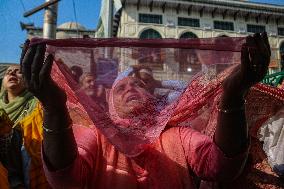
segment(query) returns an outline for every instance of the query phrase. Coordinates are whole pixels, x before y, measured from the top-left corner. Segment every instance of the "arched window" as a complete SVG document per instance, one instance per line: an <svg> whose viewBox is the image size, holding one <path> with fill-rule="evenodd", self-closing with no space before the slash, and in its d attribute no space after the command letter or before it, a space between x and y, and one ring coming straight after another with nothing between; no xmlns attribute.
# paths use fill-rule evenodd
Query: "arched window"
<svg viewBox="0 0 284 189"><path fill-rule="evenodd" d="M198 38L197 35L191 32L187 32L183 33L180 37L181 39L190 38Z"/></svg>
<svg viewBox="0 0 284 189"><path fill-rule="evenodd" d="M133 49L132 57L133 57L138 60L139 65L140 64L143 64L153 69L159 69L159 70L163 69L164 55L163 50L162 50L159 48L139 48L136 50ZM142 39L161 39L162 37L159 32L153 29L146 29L141 33L139 38Z"/></svg>
<svg viewBox="0 0 284 189"><path fill-rule="evenodd" d="M179 71L182 72L187 72L190 74L192 74L196 72L196 70L199 70L201 65L198 61L198 59L196 53L195 54L194 50L183 49L179 49L175 52L177 52L175 56L176 61L179 62ZM194 38L198 38L197 35L191 32L184 32L180 37L180 39L187 39Z"/></svg>
<svg viewBox="0 0 284 189"><path fill-rule="evenodd" d="M217 36L220 37L229 37L226 35L219 35L221 36Z"/></svg>
<svg viewBox="0 0 284 189"><path fill-rule="evenodd" d="M160 33L153 29L148 29L144 31L140 34L140 39L159 39L163 37L161 36Z"/></svg>
<svg viewBox="0 0 284 189"><path fill-rule="evenodd" d="M282 42L280 46L280 51L281 65L281 71L284 71L284 42Z"/></svg>

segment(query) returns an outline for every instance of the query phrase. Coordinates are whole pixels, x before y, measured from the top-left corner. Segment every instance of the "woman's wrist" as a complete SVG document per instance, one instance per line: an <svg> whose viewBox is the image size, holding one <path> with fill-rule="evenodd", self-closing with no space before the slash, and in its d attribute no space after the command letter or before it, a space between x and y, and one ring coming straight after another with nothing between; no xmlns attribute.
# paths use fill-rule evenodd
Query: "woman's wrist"
<svg viewBox="0 0 284 189"><path fill-rule="evenodd" d="M44 127L49 130L57 130L55 131L63 130L66 128L70 127L70 125L72 122L71 118L70 118L68 110L66 106L62 106L62 107L56 109L52 108L44 108Z"/></svg>
<svg viewBox="0 0 284 189"><path fill-rule="evenodd" d="M244 106L245 102L244 97L244 93L234 93L236 94L223 93L222 98L221 96L221 101L219 105L219 108L222 109L235 109L242 108Z"/></svg>

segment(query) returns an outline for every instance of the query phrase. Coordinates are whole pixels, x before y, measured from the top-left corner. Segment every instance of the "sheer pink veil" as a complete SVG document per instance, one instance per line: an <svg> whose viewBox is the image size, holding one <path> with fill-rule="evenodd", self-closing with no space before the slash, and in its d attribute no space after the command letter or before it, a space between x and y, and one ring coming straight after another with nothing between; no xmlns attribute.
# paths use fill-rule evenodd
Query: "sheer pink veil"
<svg viewBox="0 0 284 189"><path fill-rule="evenodd" d="M222 83L240 63L241 47L245 42L245 38L210 38L206 39L190 39L186 40L164 39L147 40L133 39L77 39L55 40L33 39L32 44L47 43L47 53L52 53L55 57L52 73L52 78L67 94L67 104L73 123L97 130L101 133L120 151L129 156L136 156L144 151L168 127L182 126L191 127L210 136L214 133L217 121L217 108L222 92ZM113 96L114 81L130 67L139 64L144 64L152 69L156 80L162 81L162 87L153 94L157 100L152 104L155 108L147 108L140 114L129 119L123 119L119 117L114 107ZM254 129L275 113L283 105L284 93L278 89L258 84L252 88L247 97L246 112L249 126ZM82 91L78 90L80 84L76 83L69 68L75 65L81 68L83 72L90 72L94 74L96 84L104 85L106 92L106 100L105 109L98 105L98 99L91 99ZM180 87L180 80L185 81L189 84ZM175 96L174 100L168 101L169 96ZM121 79L127 79L127 75ZM169 87L169 83L174 85Z"/></svg>

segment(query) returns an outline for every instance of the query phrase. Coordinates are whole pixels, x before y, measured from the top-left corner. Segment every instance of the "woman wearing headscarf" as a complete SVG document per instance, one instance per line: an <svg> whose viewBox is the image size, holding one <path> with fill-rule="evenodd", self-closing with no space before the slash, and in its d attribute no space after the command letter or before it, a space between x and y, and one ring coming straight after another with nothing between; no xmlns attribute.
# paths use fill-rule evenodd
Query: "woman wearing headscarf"
<svg viewBox="0 0 284 189"><path fill-rule="evenodd" d="M49 188L43 172L41 160L40 156L42 136L42 110L38 100L29 92L26 89L25 83L22 74L20 70L20 65L9 66L4 76L2 88L0 96L0 106L5 112L8 116L10 120L12 129L11 131L14 133L18 133L17 138L18 138L19 152L16 157L15 163L20 164L17 169L22 168L24 184L26 188ZM13 158L9 157L8 162L13 160ZM13 134L12 142L16 136Z"/></svg>
<svg viewBox="0 0 284 189"><path fill-rule="evenodd" d="M262 79L267 71L270 58L270 48L266 34L252 36L248 38L242 49L242 65L224 82L223 87L224 92L218 110L218 118L216 131L213 140L189 127L168 127L149 145L134 145L130 148L133 143L145 140L144 136L153 134L157 124L156 119L155 99L147 91L143 82L131 77L127 77L115 83L111 90L110 99L114 104L109 106L111 120L101 119L102 124L113 124L117 127L109 127L107 137L94 128L77 128L72 124L65 104L67 95L55 84L50 75L53 61L53 56L49 54L44 62L45 45L41 43L30 47L25 55L23 62L23 71L28 84L28 89L41 101L44 108L44 126L43 157L45 165L45 170L50 183L55 188L193 188L198 188L195 184L193 174L201 178L212 180L232 180L241 172L247 156L248 138L244 110L244 103L243 96L251 86ZM120 137L114 134L117 130L122 130ZM125 133L134 133L132 138L126 137ZM54 98L58 99L58 103L54 103ZM146 107L150 111L145 111Z"/></svg>
<svg viewBox="0 0 284 189"><path fill-rule="evenodd" d="M145 83L148 91L158 97L162 97L162 95L164 99L163 99L165 103L169 104L175 101L182 93L186 88L188 84L184 81L180 80L166 80L160 81L155 79L151 68L146 66L142 64L143 65L134 65L130 67L121 73L120 73L116 79L116 81L117 81L127 76L132 76L130 75L137 77Z"/></svg>

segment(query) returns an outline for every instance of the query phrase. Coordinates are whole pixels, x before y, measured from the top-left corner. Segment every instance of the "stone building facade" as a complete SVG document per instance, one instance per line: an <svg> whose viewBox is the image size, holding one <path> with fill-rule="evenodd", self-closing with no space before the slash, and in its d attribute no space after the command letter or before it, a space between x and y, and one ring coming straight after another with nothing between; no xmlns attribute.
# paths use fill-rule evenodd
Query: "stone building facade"
<svg viewBox="0 0 284 189"><path fill-rule="evenodd" d="M272 56L270 64L270 73L277 72L284 68L284 6L268 4L264 4L232 0L167 0L114 0L114 9L111 25L112 35L116 37L133 38L202 38L226 36L235 37L244 37L253 33L266 31L269 36L269 40L272 51ZM154 71L160 79L183 78L183 76L176 76L185 74L180 71L180 64L175 64L177 67L170 66L170 69L165 63L162 69ZM122 66L121 70L126 69ZM137 62L133 62L135 65Z"/></svg>

